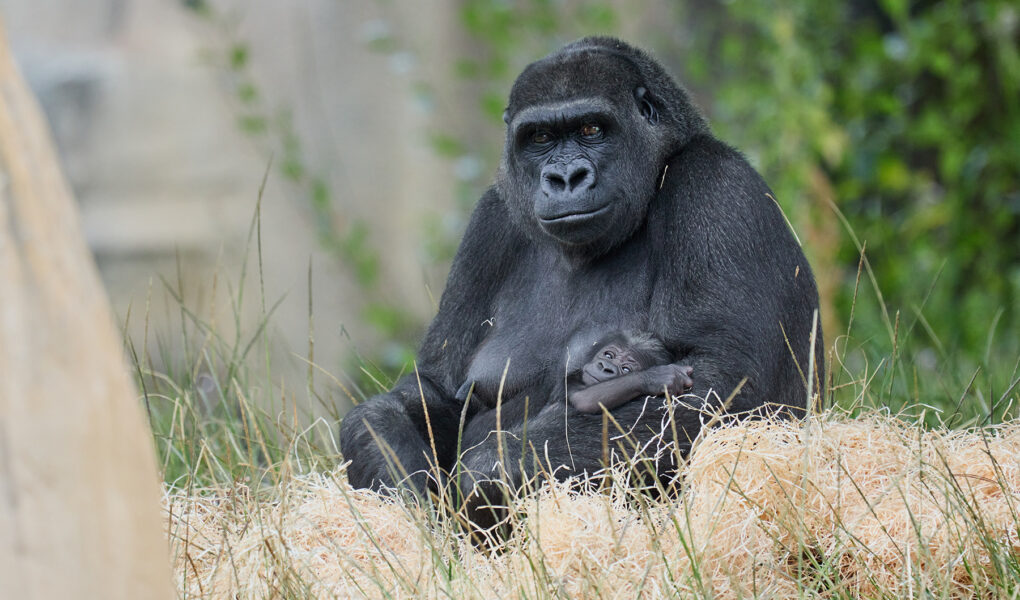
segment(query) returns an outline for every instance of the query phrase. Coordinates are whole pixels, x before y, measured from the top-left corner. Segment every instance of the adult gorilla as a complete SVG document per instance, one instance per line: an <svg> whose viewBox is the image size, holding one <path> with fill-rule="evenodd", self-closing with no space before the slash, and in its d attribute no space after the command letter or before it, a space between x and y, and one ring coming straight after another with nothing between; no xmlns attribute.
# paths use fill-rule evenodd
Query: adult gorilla
<svg viewBox="0 0 1020 600"><path fill-rule="evenodd" d="M455 259L439 308L418 353L418 371L401 379L392 390L355 407L341 422L340 448L350 463L347 477L356 488L395 484L392 465L411 475L404 483L421 491L429 482L430 461L448 470L455 461L463 402L454 394L463 381L473 381L478 398L502 398L502 429L517 432L528 413L527 436L553 466L568 465L565 475L601 467L601 416L577 413L552 391L561 388L564 375L577 369L598 339L613 330L647 330L661 338L680 364L693 366L694 393L719 404L746 379L730 406L731 412L760 409L768 403L805 408L808 387L817 390L822 365L821 336L817 335L814 383L808 382L811 332L819 300L809 266L764 181L738 152L714 138L682 88L648 55L613 38L585 38L527 67L513 86L505 116L507 131L505 149L495 185L478 202ZM464 460L473 471L493 470L495 411L469 405L465 441L473 447ZM664 402L650 408L638 400L612 410L613 417L642 443L661 430ZM681 447L699 431L700 413L674 406ZM569 445L564 441L565 417L569 416Z"/></svg>

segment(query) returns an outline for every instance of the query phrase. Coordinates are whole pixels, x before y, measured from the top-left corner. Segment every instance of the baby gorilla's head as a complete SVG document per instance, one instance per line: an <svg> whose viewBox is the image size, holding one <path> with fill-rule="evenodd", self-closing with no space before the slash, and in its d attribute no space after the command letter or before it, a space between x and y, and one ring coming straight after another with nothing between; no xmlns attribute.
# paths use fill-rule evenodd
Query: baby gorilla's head
<svg viewBox="0 0 1020 600"><path fill-rule="evenodd" d="M645 332L622 331L610 333L596 344L597 349L587 364L582 367L581 377L584 385L593 385L623 375L643 370L653 366L672 362L672 356L661 341L652 334Z"/></svg>

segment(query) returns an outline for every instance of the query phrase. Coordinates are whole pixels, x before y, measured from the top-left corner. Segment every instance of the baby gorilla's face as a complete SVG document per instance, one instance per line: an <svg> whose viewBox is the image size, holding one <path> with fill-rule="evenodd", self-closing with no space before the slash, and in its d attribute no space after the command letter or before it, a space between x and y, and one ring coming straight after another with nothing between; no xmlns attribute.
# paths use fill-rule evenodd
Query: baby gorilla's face
<svg viewBox="0 0 1020 600"><path fill-rule="evenodd" d="M586 385L592 385L623 375L642 370L644 366L640 362L629 347L615 344L609 344L599 349L594 355L591 361L584 365L582 369L582 382Z"/></svg>

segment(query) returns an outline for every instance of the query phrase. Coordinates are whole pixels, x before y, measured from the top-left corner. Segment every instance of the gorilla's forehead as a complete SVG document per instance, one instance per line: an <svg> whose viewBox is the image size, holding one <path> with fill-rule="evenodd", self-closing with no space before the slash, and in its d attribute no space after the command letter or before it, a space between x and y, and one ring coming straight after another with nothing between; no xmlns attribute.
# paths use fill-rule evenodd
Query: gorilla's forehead
<svg viewBox="0 0 1020 600"><path fill-rule="evenodd" d="M614 100L629 98L634 88L641 84L638 73L632 62L617 53L595 48L588 48L581 50L569 50L552 55L529 65L518 78L511 90L507 112L512 118L520 111L535 105L548 105L595 98Z"/></svg>

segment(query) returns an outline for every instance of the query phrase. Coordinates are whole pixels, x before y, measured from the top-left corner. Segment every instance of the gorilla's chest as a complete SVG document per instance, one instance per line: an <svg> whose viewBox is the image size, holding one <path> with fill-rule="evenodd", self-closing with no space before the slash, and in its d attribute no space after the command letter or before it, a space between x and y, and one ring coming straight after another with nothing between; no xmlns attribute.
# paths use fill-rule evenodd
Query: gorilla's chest
<svg viewBox="0 0 1020 600"><path fill-rule="evenodd" d="M566 374L580 367L592 350L592 345L610 331L647 328L653 273L648 255L639 248L630 248L596 264L574 269L550 257L523 257L517 268L504 280L491 318L486 324L490 329L472 359L468 371L468 380L473 381L479 398L493 404L502 382L504 402L530 395L532 403L546 401L558 380L562 381Z"/></svg>

